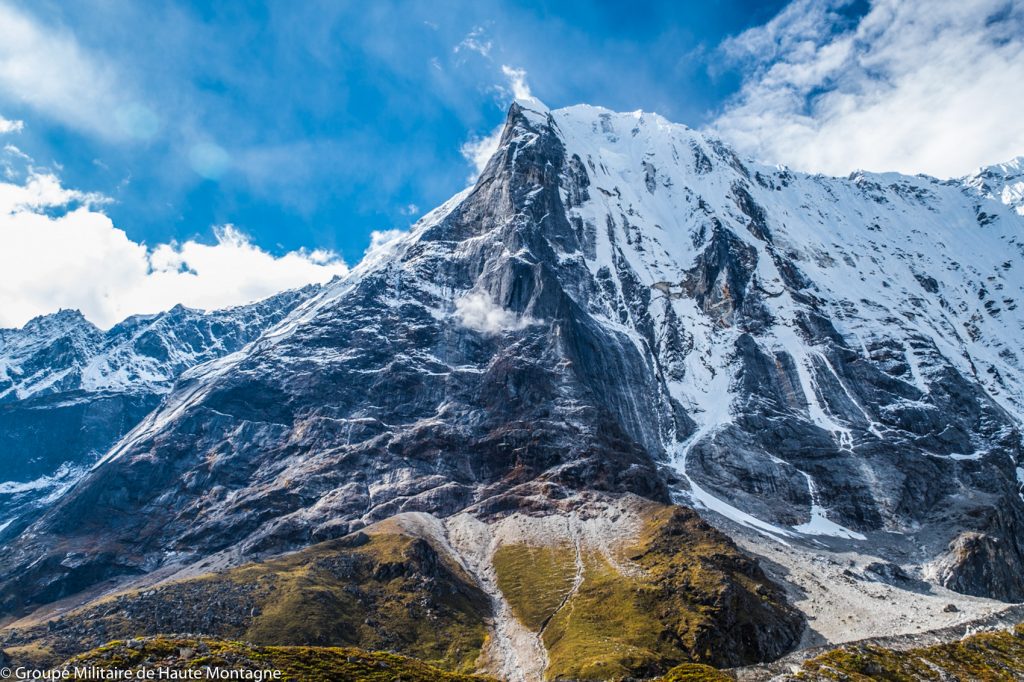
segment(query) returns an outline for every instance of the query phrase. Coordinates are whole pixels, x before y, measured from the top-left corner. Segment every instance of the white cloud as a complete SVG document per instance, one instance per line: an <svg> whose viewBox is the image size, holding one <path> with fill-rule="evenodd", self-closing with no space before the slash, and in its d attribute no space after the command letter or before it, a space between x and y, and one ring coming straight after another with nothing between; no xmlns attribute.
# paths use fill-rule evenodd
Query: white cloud
<svg viewBox="0 0 1024 682"><path fill-rule="evenodd" d="M488 135L481 137L473 137L460 147L460 151L463 156L472 166L474 170L467 178L467 183L474 183L498 148L504 125L499 125Z"/></svg>
<svg viewBox="0 0 1024 682"><path fill-rule="evenodd" d="M387 230L376 230L372 231L370 236L371 242L367 250L367 253L374 251L393 242L409 233L407 231L398 229L389 229Z"/></svg>
<svg viewBox="0 0 1024 682"><path fill-rule="evenodd" d="M756 27L723 44L723 52L748 73L740 92L711 127L741 150L768 162L782 162L802 170L842 174L858 169L924 172L944 177L966 174L978 166L1003 161L1024 151L1024 4L1016 0L874 0L867 14L856 23L844 18L845 0L796 0L765 26Z"/></svg>
<svg viewBox="0 0 1024 682"><path fill-rule="evenodd" d="M480 291L475 291L465 295L456 302L456 316L461 324L467 328L487 334L494 334L522 329L536 322L528 316L519 317L514 312L502 307L492 300L488 293Z"/></svg>
<svg viewBox="0 0 1024 682"><path fill-rule="evenodd" d="M0 182L0 313L0 327L20 326L33 317L63 308L77 308L93 322L105 328L132 314L159 312L179 303L192 307L211 309L255 301L283 290L345 274L348 269L336 254L324 250L294 251L279 257L262 250L232 225L216 228L216 244L204 244L191 240L180 243L160 244L153 248L132 240L97 208L103 198L63 188L55 176L31 171L24 182Z"/></svg>
<svg viewBox="0 0 1024 682"><path fill-rule="evenodd" d="M84 50L71 33L42 25L29 15L6 4L0 4L0 35L5 36L0 43L0 91L63 123L108 137L125 137L148 138L158 130L159 121L155 113L132 98L121 76L114 67Z"/></svg>
<svg viewBox="0 0 1024 682"><path fill-rule="evenodd" d="M504 127L504 123L491 131L488 135L480 137L472 137L460 147L460 151L465 159L472 165L473 170L467 178L467 183L474 183L498 148ZM546 106L533 96L530 88L526 81L527 74L524 69L502 65L501 70L507 81L507 86L497 84L494 88L502 99L510 98L521 102L538 111L546 111Z"/></svg>
<svg viewBox="0 0 1024 682"><path fill-rule="evenodd" d="M49 172L28 172L26 180L22 183L0 183L0 217L26 212L34 212L53 207L65 207L72 203L82 204L88 207L96 206L107 202L106 198L101 195L81 192L64 188L57 177ZM18 155L19 160L29 158L15 148L4 150Z"/></svg>
<svg viewBox="0 0 1024 682"><path fill-rule="evenodd" d="M14 133L21 132L24 126L23 122L19 120L10 120L0 115L0 134Z"/></svg>
<svg viewBox="0 0 1024 682"><path fill-rule="evenodd" d="M508 80L508 84L514 98L518 100L528 100L533 98L530 88L526 80L527 74L524 69L511 67L507 65L502 65L501 70Z"/></svg>
<svg viewBox="0 0 1024 682"><path fill-rule="evenodd" d="M480 26L476 26L470 31L462 41L453 48L453 53L458 53L464 50L469 50L477 53L485 57L489 57L493 45L492 41L487 38L485 29Z"/></svg>
<svg viewBox="0 0 1024 682"><path fill-rule="evenodd" d="M398 229L372 230L370 244L364 253L360 266L369 267L376 263L380 263L393 257L394 249L401 238L409 235L408 231Z"/></svg>
<svg viewBox="0 0 1024 682"><path fill-rule="evenodd" d="M410 203L400 209L400 213L405 216L414 216L420 212L419 206L414 203Z"/></svg>

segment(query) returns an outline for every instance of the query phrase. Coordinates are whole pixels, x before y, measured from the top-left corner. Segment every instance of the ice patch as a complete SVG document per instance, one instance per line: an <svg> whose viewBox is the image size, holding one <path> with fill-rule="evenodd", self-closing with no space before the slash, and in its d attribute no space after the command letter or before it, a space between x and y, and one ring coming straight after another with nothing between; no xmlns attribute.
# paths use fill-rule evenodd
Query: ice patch
<svg viewBox="0 0 1024 682"><path fill-rule="evenodd" d="M851 430L833 418L819 399L817 385L812 373L813 366L810 361L809 354L806 350L806 345L789 323L780 323L773 330L780 349L790 354L793 359L802 391L804 395L810 420L820 428L830 433L838 448L849 452L853 452L853 440ZM788 306L779 305L779 308L788 312ZM797 317L790 312L792 318Z"/></svg>
<svg viewBox="0 0 1024 682"><path fill-rule="evenodd" d="M794 527L795 531L807 535L830 536L865 541L867 536L842 526L828 519L824 508L818 504L818 493L814 482L811 476L805 472L801 472L806 479L812 500L810 520L806 523Z"/></svg>
<svg viewBox="0 0 1024 682"><path fill-rule="evenodd" d="M989 452L985 451L978 451L973 453L967 454L953 453L945 455L929 452L925 452L928 456L937 458L954 460L957 461L974 461L982 459Z"/></svg>
<svg viewBox="0 0 1024 682"><path fill-rule="evenodd" d="M63 464L53 475L40 477L34 480L25 482L11 481L0 483L0 496L5 495L15 496L35 491L41 491L45 492L44 496L30 503L20 504L21 510L35 506L45 506L57 500L83 477L87 471L83 468ZM0 522L0 531L2 531L17 518L17 513L14 517Z"/></svg>
<svg viewBox="0 0 1024 682"><path fill-rule="evenodd" d="M15 495L33 491L52 489L63 490L79 479L86 471L80 467L70 466L66 463L60 466L52 475L43 476L28 482L10 481L0 483L0 495Z"/></svg>
<svg viewBox="0 0 1024 682"><path fill-rule="evenodd" d="M7 494L16 494L49 488L56 484L52 477L42 477L32 481L24 482L18 482L12 481L0 483L0 495Z"/></svg>

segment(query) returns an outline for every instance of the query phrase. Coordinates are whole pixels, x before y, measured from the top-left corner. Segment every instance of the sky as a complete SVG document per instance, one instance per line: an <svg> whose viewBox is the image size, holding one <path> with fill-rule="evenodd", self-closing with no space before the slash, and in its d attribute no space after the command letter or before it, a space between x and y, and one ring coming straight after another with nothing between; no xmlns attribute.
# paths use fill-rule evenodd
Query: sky
<svg viewBox="0 0 1024 682"><path fill-rule="evenodd" d="M0 0L0 327L13 327L60 308L77 308L102 328L133 314L157 312L179 303L209 309L248 302L288 288L345 274L374 240L402 229L470 183L513 97L533 94L552 108L584 102L622 111L643 109L719 136L749 157L812 172L843 174L862 168L953 177L1024 153L1024 0L707 0L700 2L491 1L455 2L228 2Z"/></svg>

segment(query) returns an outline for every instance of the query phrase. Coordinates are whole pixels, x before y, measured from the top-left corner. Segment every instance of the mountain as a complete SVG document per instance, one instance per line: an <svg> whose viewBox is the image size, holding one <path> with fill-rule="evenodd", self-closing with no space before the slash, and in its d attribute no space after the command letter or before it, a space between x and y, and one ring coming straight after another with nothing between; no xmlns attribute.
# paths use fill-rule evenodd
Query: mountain
<svg viewBox="0 0 1024 682"><path fill-rule="evenodd" d="M994 199L1014 208L1018 214L1024 215L1024 156L1019 156L1008 162L983 168L963 180L964 184L974 189L984 197Z"/></svg>
<svg viewBox="0 0 1024 682"><path fill-rule="evenodd" d="M20 329L0 329L0 471L0 537L12 535L31 518L35 510L68 490L115 442L154 409L179 375L193 366L237 351L315 292L316 286L280 294L257 303L208 313L179 306L160 314L133 316L106 331L99 330L77 311L67 310L33 319Z"/></svg>
<svg viewBox="0 0 1024 682"><path fill-rule="evenodd" d="M712 138L653 115L580 106L550 111L532 99L512 106L497 150L476 182L298 307L241 351L198 366L181 376L160 404L0 552L0 608L12 615L82 594L62 627L83 628L97 590L120 590L127 604L144 604L147 592L197 579L173 604L230 604L283 578L259 578L281 552L343 551L306 583L317 604L341 604L336 575L358 575L346 550L390 522L423 544L367 568L374 584L352 583L369 623L391 621L373 606L387 588L437 614L431 600L455 579L487 607L469 620L489 632L471 658L501 679L652 677L687 659L722 666L769 660L798 645L851 638L846 608L865 613L864 626L895 635L998 611L996 600L1024 601L1024 458L1021 449L1024 218L1014 209L1012 164L953 181L867 172L836 179L752 163ZM362 646L361 634L324 623L319 645ZM248 619L204 634L234 636L260 619L261 601ZM245 568L247 578L219 587L214 577ZM8 636L31 652L39 635L21 632ZM679 505L695 507L718 531L689 518ZM423 645L396 637L401 653ZM283 638L290 625L262 631Z"/></svg>

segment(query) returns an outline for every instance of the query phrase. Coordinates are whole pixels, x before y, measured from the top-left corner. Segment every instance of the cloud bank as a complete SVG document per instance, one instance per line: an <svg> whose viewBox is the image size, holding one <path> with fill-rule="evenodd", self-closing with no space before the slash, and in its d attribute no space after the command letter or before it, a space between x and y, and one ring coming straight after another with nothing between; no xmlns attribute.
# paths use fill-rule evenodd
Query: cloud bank
<svg viewBox="0 0 1024 682"><path fill-rule="evenodd" d="M848 0L795 0L773 20L725 42L720 49L732 65L740 67L746 75L741 90L711 127L741 150L767 162L782 162L801 170L841 174L857 169L928 173L942 177L964 175L979 166L1006 160L1024 151L1024 4L1017 0L874 0L866 14L855 20Z"/></svg>
<svg viewBox="0 0 1024 682"><path fill-rule="evenodd" d="M0 314L0 327L19 327L36 315L51 313L60 308L76 308L98 326L108 327L132 314L155 313L181 303L192 308L214 309L251 302L290 288L328 280L349 270L335 253L321 250L290 252L278 257L253 244L244 233L229 225L216 228L214 245L191 240L152 247L132 240L100 210L105 198L64 188L55 175L30 169L22 181L0 182Z"/></svg>

